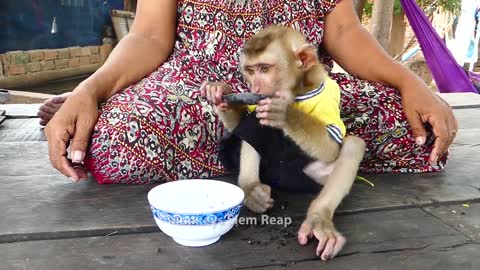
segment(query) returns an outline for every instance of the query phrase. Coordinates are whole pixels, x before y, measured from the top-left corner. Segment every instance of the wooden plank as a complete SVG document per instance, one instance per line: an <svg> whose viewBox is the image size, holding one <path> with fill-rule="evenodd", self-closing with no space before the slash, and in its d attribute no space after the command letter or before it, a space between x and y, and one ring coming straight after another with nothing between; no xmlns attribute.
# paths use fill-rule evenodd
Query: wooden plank
<svg viewBox="0 0 480 270"><path fill-rule="evenodd" d="M36 175L60 175L50 164L48 156L48 147L47 142L2 142L0 145L0 169L0 177L7 176L29 176L34 180Z"/></svg>
<svg viewBox="0 0 480 270"><path fill-rule="evenodd" d="M74 183L51 167L48 158L47 142L26 142L24 143L0 143L0 201L0 212L4 213L0 227L0 241L16 241L28 239L37 239L97 235L102 235L106 230L126 232L150 231L154 228L145 195L152 186L97 185L92 179L88 182ZM441 173L429 174L389 174L371 175L365 176L376 184L374 188L361 183L355 184L350 194L340 207L339 213L353 213L404 208L479 200L480 191L473 186L478 185L478 160L474 157L480 157L480 147L473 147L468 143L473 136L468 137L464 136L476 130L462 130L458 140L465 143L454 147L447 170ZM276 204L271 214L283 213L284 209L293 216L303 216L313 195L274 193ZM23 207L12 207L20 202ZM232 176L226 178L234 180Z"/></svg>
<svg viewBox="0 0 480 270"><path fill-rule="evenodd" d="M39 125L39 121L37 117L30 119L8 119L0 128L0 142L10 142L33 141L45 141L46 139L43 131L43 127ZM460 129L471 129L480 127L480 113L480 109L471 109L467 110L454 110L460 124ZM473 139L480 143L480 139L477 139L478 135L469 132L466 136L470 136L473 134ZM479 122L476 124L473 122Z"/></svg>
<svg viewBox="0 0 480 270"><path fill-rule="evenodd" d="M465 129L480 128L480 109L464 109L460 110L453 110L455 116L459 125L460 130L461 129Z"/></svg>
<svg viewBox="0 0 480 270"><path fill-rule="evenodd" d="M480 242L480 204L476 203L472 203L474 204L442 206L428 207L424 209L433 215L443 222L455 229L462 232L466 235L471 239L475 241Z"/></svg>
<svg viewBox="0 0 480 270"><path fill-rule="evenodd" d="M339 213L344 213L404 208L419 205L443 204L465 202L469 200L480 200L480 191L475 187L478 187L478 175L480 171L478 167L478 158L480 158L480 141L478 137L480 129L461 129L451 150L451 157L445 170L439 173L413 174L360 174L375 184L374 188L362 182L356 182L348 196L339 207ZM295 212L304 212L313 196L309 195L288 194L279 192L274 198L278 207L272 210L277 211L283 207L293 208Z"/></svg>
<svg viewBox="0 0 480 270"><path fill-rule="evenodd" d="M1 124L5 121L6 117L7 116L4 116L6 112L4 110L0 110L0 124Z"/></svg>
<svg viewBox="0 0 480 270"><path fill-rule="evenodd" d="M41 239L73 237L95 235L104 235L115 231L119 233L130 232L151 232L155 227L146 197L148 190L153 186L134 185L130 186L124 185L99 185L92 181L84 181L76 184L64 176L56 175L38 175L34 177L22 176L3 176L0 185L0 208L3 214L0 226L0 242L6 242Z"/></svg>
<svg viewBox="0 0 480 270"><path fill-rule="evenodd" d="M454 141L451 147L451 149L455 149L457 147L462 146L466 146L472 148L473 148L477 147L480 142L480 138L478 134L480 134L480 128L471 128L467 129L459 129L457 136Z"/></svg>
<svg viewBox="0 0 480 270"><path fill-rule="evenodd" d="M480 95L467 93L465 94L447 94L446 98L442 94L442 98L446 99L452 106L455 109L467 109L480 108ZM34 104L0 104L0 110L6 110L7 116L12 117L37 117L38 108L43 104L39 103Z"/></svg>
<svg viewBox="0 0 480 270"><path fill-rule="evenodd" d="M479 94L471 93L439 93L439 96L443 98L452 108L457 109L476 108L480 108L480 96Z"/></svg>
<svg viewBox="0 0 480 270"><path fill-rule="evenodd" d="M0 157L2 161L0 164L0 176L30 176L56 174L56 172L50 165L48 157L48 146L46 142L38 142L16 143L0 143ZM479 156L478 137L478 130L473 129L471 130L460 130L454 145L451 160L445 172L438 174L443 176L451 174L466 174L467 179L475 180L471 169L476 169L476 160L475 156ZM399 178L407 178L413 175L380 175L372 176L373 180L381 181L385 178L392 178L390 185ZM34 120L9 120L8 123L12 123L12 127L18 123L17 127L24 124L28 127L35 125ZM422 178L426 174L417 174L414 178ZM365 186L365 189L369 192L376 189ZM463 172L455 166L461 166L464 170ZM429 174L428 179L435 174ZM465 147L466 151L462 151ZM461 177L459 179L466 179Z"/></svg>
<svg viewBox="0 0 480 270"><path fill-rule="evenodd" d="M0 142L12 142L35 141L46 141L43 127L39 125L39 118L28 118L26 119L10 119L6 120L0 128Z"/></svg>
<svg viewBox="0 0 480 270"><path fill-rule="evenodd" d="M336 222L349 240L340 257L327 263L320 262L314 254L316 244L313 240L307 246L300 246L297 242L295 235L301 220L294 220L294 224L286 228L282 226L265 224L256 226L242 225L235 227L215 244L200 248L191 248L180 246L162 233L142 234L115 236L11 243L0 244L0 260L3 266L9 269L113 269L160 269L197 269L245 269L266 266L290 266L311 261L312 269L329 265L343 265L341 261L358 254L365 254L374 257L401 252L404 256L416 251L422 252L427 255L436 251L454 249L455 245L459 247L472 245L465 236L442 223L427 213L419 209L411 209L385 212L369 213L338 217ZM462 249L464 257L473 263L478 262L478 253L466 252ZM385 264L376 265L363 261L362 266L383 268ZM450 266L458 266L457 260L450 260ZM429 260L424 259L425 265L429 265ZM399 266L403 262L395 261ZM357 269L369 269L366 267L360 267ZM432 263L437 260L431 258Z"/></svg>
<svg viewBox="0 0 480 270"><path fill-rule="evenodd" d="M8 91L9 90L1 89L0 90L0 104L2 104L10 100L10 95Z"/></svg>
<svg viewBox="0 0 480 270"><path fill-rule="evenodd" d="M446 100L454 109L465 109L480 108L480 95L471 93L450 93L448 94L439 94L442 98ZM36 103L34 104L0 104L0 110L6 110L8 116L15 117L36 117L38 109L38 107L42 105L41 103Z"/></svg>
<svg viewBox="0 0 480 270"><path fill-rule="evenodd" d="M313 260L302 261L283 265L293 270L309 270L313 269L332 270L366 269L411 270L478 270L480 266L480 260L478 251L480 247L477 243L467 243L465 244L453 245L449 247L444 247L435 249L430 247L396 250L381 252L368 253L360 252L347 256L338 257L334 261L330 261L325 263ZM278 265L267 267L261 269L268 270L279 269Z"/></svg>
<svg viewBox="0 0 480 270"><path fill-rule="evenodd" d="M0 110L5 110L8 117L9 118L33 118L37 117L37 114L38 108L43 104L39 103L34 103L36 104L0 104Z"/></svg>

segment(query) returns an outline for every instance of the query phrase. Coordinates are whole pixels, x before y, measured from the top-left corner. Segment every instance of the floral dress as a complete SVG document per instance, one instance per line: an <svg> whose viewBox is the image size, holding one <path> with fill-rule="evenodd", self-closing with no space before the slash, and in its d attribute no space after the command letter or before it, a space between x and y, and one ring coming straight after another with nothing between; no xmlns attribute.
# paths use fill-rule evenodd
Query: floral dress
<svg viewBox="0 0 480 270"><path fill-rule="evenodd" d="M115 94L102 105L85 163L88 169L100 183L116 183L143 184L189 178L207 178L227 173L219 161L218 154L219 141L226 131L210 104L200 95L199 86L206 80L228 82L238 92L248 91L238 69L239 53L245 41L261 29L274 24L282 24L297 29L305 35L310 43L318 47L320 52L324 29L324 16L333 9L340 0L289 1L285 0L178 0L177 34L173 52L165 63L140 81ZM367 142L367 152L360 168L360 172L429 172L443 169L446 157L433 167L427 162L433 143L433 136L429 136L425 146L416 146L411 130L402 109L401 98L397 90L359 79L351 74L329 74L341 87L341 111L348 133L360 136ZM320 53L321 60L330 71L333 62L327 55Z"/></svg>

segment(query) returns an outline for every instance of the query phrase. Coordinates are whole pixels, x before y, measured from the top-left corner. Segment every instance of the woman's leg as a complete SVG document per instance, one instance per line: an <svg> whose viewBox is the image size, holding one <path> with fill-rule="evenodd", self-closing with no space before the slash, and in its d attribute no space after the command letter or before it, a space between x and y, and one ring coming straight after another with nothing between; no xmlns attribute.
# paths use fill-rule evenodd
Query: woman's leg
<svg viewBox="0 0 480 270"><path fill-rule="evenodd" d="M341 87L341 114L347 128L347 133L357 135L363 138L367 144L367 150L363 161L360 166L360 171L366 173L374 173L391 172L396 173L413 172L417 173L442 171L447 161L447 154L434 167L427 162L433 146L434 138L431 131L427 129L427 141L424 146L420 146L415 143L410 126L403 111L400 93L395 89L376 83L361 80L352 75L341 73L330 74Z"/></svg>
<svg viewBox="0 0 480 270"><path fill-rule="evenodd" d="M218 141L224 131L211 108L200 96L198 92L198 85L189 85L173 69L164 67L159 69L138 83L116 94L102 105L99 119L95 127L90 148L85 162L88 170L92 173L99 183L117 183L140 184L168 181L187 178L203 178L225 174L218 160Z"/></svg>
<svg viewBox="0 0 480 270"><path fill-rule="evenodd" d="M39 123L43 126L46 126L50 120L54 115L60 108L68 97L70 96L71 92L67 92L60 95L52 97L47 100L40 106L38 110L37 115L40 119Z"/></svg>

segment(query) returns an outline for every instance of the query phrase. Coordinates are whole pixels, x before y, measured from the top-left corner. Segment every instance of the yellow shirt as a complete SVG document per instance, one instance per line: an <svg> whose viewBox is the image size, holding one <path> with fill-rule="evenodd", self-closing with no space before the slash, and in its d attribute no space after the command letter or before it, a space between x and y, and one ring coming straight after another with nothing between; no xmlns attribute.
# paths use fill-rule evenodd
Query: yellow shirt
<svg viewBox="0 0 480 270"><path fill-rule="evenodd" d="M326 124L330 137L338 143L341 144L346 133L346 129L344 124L340 117L340 89L337 83L329 77L327 77L324 83L318 88L309 92L304 95L296 97L295 102L293 105L302 111L313 116ZM256 105L248 105L248 111L251 112L255 111Z"/></svg>

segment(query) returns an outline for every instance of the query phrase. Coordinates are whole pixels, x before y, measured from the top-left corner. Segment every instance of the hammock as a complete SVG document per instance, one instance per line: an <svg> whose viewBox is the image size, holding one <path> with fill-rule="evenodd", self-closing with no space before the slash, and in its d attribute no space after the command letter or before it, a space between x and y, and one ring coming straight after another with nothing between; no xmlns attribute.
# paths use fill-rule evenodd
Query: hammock
<svg viewBox="0 0 480 270"><path fill-rule="evenodd" d="M468 92L479 93L471 80L479 81L480 75L472 72L466 72L456 61L442 40L438 35L423 12L417 4L415 0L400 0L402 6L409 22L416 36L421 48L428 66L436 83L438 90L442 93L455 93Z"/></svg>

